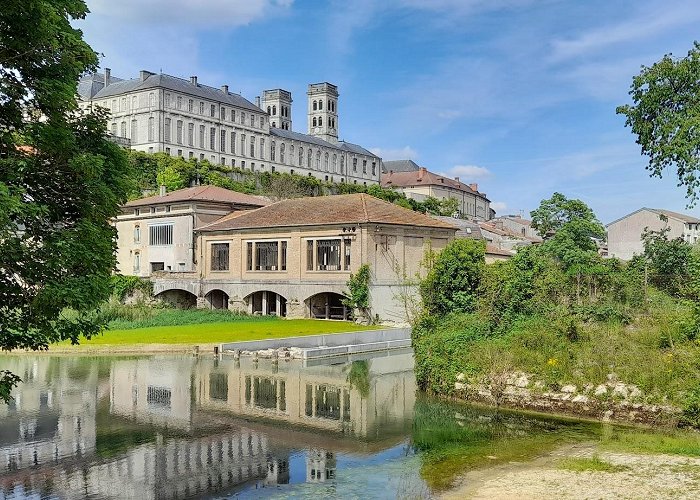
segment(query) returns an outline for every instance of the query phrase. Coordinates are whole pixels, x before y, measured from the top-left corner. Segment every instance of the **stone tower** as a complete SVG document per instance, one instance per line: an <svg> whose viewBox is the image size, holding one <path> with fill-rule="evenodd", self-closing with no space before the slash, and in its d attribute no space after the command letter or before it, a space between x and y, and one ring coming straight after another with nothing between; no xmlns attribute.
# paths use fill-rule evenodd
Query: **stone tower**
<svg viewBox="0 0 700 500"><path fill-rule="evenodd" d="M323 83L309 84L307 93L308 97L308 134L317 137L332 143L338 143L338 114L337 107L339 94L336 85L325 82Z"/></svg>
<svg viewBox="0 0 700 500"><path fill-rule="evenodd" d="M262 103L262 109L267 112L269 116L270 126L286 130L291 130L292 126L291 109L292 97L290 92L282 89L263 90Z"/></svg>

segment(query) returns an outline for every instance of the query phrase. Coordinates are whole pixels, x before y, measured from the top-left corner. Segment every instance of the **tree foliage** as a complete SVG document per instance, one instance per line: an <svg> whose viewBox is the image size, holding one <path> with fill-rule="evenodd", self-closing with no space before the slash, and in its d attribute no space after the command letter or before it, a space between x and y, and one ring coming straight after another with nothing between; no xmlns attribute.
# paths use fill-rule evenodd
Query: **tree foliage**
<svg viewBox="0 0 700 500"><path fill-rule="evenodd" d="M550 199L542 200L539 207L530 213L532 220L532 226L540 236L544 238L560 230L564 225L574 221L582 221L590 223L589 230L589 234L594 237L602 237L605 233L604 229L597 219L593 211L583 201L576 199L569 199L561 193L555 192Z"/></svg>
<svg viewBox="0 0 700 500"><path fill-rule="evenodd" d="M683 290L688 290L693 281L690 271L694 267L696 256L693 252L691 245L681 238L669 239L668 234L671 227L665 227L658 231L654 231L647 228L642 232L642 239L644 246L644 255L648 263L651 272L650 279L655 286L675 296L681 295Z"/></svg>
<svg viewBox="0 0 700 500"><path fill-rule="evenodd" d="M96 69L97 55L82 39L82 33L71 26L70 21L83 18L88 11L82 0L7 0L0 11L0 348L5 349L45 349L50 343L68 339L76 343L81 334L89 336L99 332L102 326L95 318L94 310L109 294L109 278L115 266L115 231L108 221L116 215L131 188L131 177L126 156L122 149L106 140L106 115L100 110L88 114L78 111L76 99L77 81L83 73ZM0 398L6 398L15 379L5 372L0 380Z"/></svg>
<svg viewBox="0 0 700 500"><path fill-rule="evenodd" d="M668 54L650 67L643 66L640 73L634 77L629 93L634 103L617 107L617 113L627 116L625 125L631 128L633 134L637 137L636 141L641 147L641 152L650 159L646 167L652 177L661 177L666 169L675 167L679 185L687 188L687 197L691 206L698 201L700 158L700 43L696 42L685 58L674 58L672 54Z"/></svg>

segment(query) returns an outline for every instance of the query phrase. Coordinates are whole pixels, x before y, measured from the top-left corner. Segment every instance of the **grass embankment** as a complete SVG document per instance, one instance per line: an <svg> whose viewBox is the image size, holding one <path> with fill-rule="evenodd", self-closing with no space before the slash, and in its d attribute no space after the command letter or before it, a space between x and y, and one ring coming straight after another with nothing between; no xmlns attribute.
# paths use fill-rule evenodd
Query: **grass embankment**
<svg viewBox="0 0 700 500"><path fill-rule="evenodd" d="M257 340L364 330L373 328L349 322L303 319L286 320L270 316L248 316L220 310L187 310L148 308L136 306L122 306L118 312L110 311L112 319L108 324L108 329L89 340L83 339L79 346L71 346L69 342L58 343L59 348L78 349L100 347L156 344L163 345L187 345L214 344L223 342Z"/></svg>

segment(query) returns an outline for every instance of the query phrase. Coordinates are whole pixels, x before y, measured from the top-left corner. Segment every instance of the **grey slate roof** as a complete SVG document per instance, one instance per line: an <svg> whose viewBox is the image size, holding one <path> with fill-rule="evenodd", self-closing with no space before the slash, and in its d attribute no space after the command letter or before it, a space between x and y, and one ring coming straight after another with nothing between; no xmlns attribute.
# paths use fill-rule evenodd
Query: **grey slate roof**
<svg viewBox="0 0 700 500"><path fill-rule="evenodd" d="M85 76L78 81L78 94L82 100L86 101L90 99L104 87L104 83L105 75L102 73L94 73ZM110 82L117 82L122 81L122 79L110 76Z"/></svg>
<svg viewBox="0 0 700 500"><path fill-rule="evenodd" d="M200 84L194 85L188 80L165 74L152 74L143 81L139 78L128 80L114 81L94 94L93 99L102 99L130 92L145 90L153 88L163 88L193 96L225 103L234 106L258 112L264 112L260 108L240 95L233 93L225 93L219 89Z"/></svg>
<svg viewBox="0 0 700 500"><path fill-rule="evenodd" d="M484 239L479 224L473 221L446 216L431 215L431 217L443 222L450 224L458 228L458 230L455 235L456 238L467 239L474 239L479 240Z"/></svg>
<svg viewBox="0 0 700 500"><path fill-rule="evenodd" d="M393 160L391 161L384 161L382 172L387 173L390 171L397 172L414 171L418 171L420 166L411 160Z"/></svg>
<svg viewBox="0 0 700 500"><path fill-rule="evenodd" d="M270 127L270 133L272 136L314 144L320 146L336 149L342 151L365 155L379 158L378 156L365 149L358 145L342 141L339 141L337 144L326 141L317 137L289 130L286 130L274 127Z"/></svg>

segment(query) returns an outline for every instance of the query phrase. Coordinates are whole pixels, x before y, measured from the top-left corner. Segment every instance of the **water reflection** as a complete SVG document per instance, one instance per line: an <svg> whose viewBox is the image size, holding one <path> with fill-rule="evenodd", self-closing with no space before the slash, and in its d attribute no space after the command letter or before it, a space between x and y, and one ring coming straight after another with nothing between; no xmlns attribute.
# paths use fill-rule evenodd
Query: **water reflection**
<svg viewBox="0 0 700 500"><path fill-rule="evenodd" d="M204 495L271 494L283 485L337 484L338 476L365 465L385 452L400 462L405 458L412 421L415 395L412 354L408 352L354 360L335 365L304 366L302 362L202 357L89 358L13 356L0 358L1 366L20 375L24 380L10 405L0 405L0 499L34 496L53 498L184 498ZM387 494L386 490L377 490L379 497Z"/></svg>

